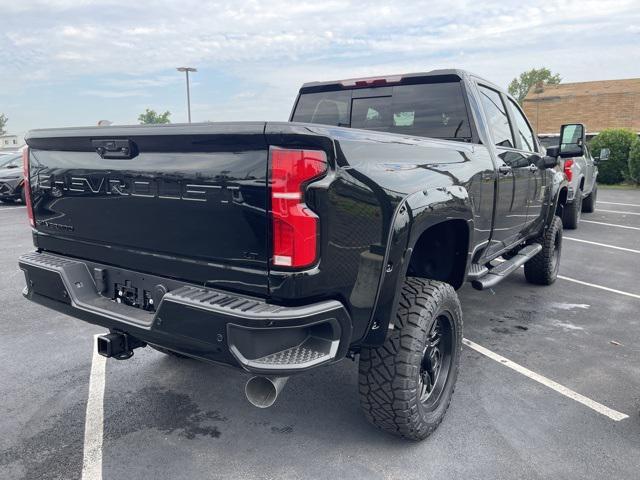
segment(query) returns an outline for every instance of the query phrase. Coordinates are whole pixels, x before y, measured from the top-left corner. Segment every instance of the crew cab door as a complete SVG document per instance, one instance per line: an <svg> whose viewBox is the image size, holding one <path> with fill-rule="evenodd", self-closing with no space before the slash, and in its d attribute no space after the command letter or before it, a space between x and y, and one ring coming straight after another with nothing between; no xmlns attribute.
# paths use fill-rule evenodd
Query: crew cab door
<svg viewBox="0 0 640 480"><path fill-rule="evenodd" d="M494 217L494 225L491 242L487 250L488 256L515 242L522 236L527 224L528 207L530 196L530 178L532 174L527 156L517 149L513 131L511 127L508 110L502 94L496 90L484 85L478 84L478 91L490 134L496 150L497 184L496 201Z"/></svg>
<svg viewBox="0 0 640 480"><path fill-rule="evenodd" d="M536 137L525 116L519 107L513 99L509 98L507 102L510 108L510 114L512 126L515 137L517 151L521 158L520 162L525 165L523 170L527 171L529 186L527 196L527 214L525 227L527 232L538 224L538 220L542 221L542 212L546 195L545 170L542 161L541 149L537 142Z"/></svg>
<svg viewBox="0 0 640 480"><path fill-rule="evenodd" d="M588 195L592 192L595 181L595 162L589 149L585 143L584 148L584 157L586 164L585 179L583 193L584 195Z"/></svg>

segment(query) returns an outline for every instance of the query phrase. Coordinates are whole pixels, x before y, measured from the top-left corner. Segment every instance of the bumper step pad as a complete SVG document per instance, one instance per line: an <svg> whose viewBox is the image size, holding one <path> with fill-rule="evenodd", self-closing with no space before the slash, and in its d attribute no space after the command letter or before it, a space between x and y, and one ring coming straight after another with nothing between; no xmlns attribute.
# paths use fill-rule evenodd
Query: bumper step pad
<svg viewBox="0 0 640 480"><path fill-rule="evenodd" d="M331 339L309 336L306 340L299 345L264 356L253 360L249 360L249 365L255 368L286 369L297 368L302 369L327 362L335 357L339 341L338 339Z"/></svg>

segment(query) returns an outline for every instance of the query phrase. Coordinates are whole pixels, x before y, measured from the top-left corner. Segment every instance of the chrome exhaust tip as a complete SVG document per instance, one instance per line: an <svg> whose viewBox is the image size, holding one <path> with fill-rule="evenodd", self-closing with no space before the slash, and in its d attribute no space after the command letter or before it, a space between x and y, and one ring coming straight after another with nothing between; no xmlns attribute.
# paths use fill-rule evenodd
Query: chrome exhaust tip
<svg viewBox="0 0 640 480"><path fill-rule="evenodd" d="M245 393L248 401L253 405L259 408L267 408L273 405L288 380L288 377L276 377L254 376L248 380L245 386Z"/></svg>

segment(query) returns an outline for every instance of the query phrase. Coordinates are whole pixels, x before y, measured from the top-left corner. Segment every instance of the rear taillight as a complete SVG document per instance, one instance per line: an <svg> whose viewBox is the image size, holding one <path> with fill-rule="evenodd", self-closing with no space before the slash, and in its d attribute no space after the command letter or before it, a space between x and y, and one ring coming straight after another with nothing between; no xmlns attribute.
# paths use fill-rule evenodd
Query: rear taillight
<svg viewBox="0 0 640 480"><path fill-rule="evenodd" d="M304 202L304 188L309 181L322 175L327 169L327 158L325 152L318 150L288 149L271 147L270 154L271 205L272 219L272 265L280 267L300 268L312 265L317 259L318 216L310 210Z"/></svg>
<svg viewBox="0 0 640 480"><path fill-rule="evenodd" d="M30 173L29 162L29 148L25 147L23 150L23 169L24 179L23 188L25 203L30 225L35 228L34 214L33 213L31 193L30 180L29 171Z"/></svg>
<svg viewBox="0 0 640 480"><path fill-rule="evenodd" d="M573 172L572 171L572 167L574 163L574 161L572 158L568 158L564 160L564 172L566 176L568 181L571 182L572 180L572 176Z"/></svg>

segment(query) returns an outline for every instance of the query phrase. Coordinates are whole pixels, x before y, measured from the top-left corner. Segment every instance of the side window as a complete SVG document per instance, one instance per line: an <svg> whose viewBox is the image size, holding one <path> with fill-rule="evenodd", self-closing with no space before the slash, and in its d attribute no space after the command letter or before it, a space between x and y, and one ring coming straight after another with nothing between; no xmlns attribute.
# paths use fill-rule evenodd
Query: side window
<svg viewBox="0 0 640 480"><path fill-rule="evenodd" d="M509 100L512 105L512 109L515 117L516 123L516 130L519 137L522 145L522 149L527 151L534 152L536 151L536 147L533 134L526 120L519 107L510 99Z"/></svg>
<svg viewBox="0 0 640 480"><path fill-rule="evenodd" d="M498 146L513 148L515 145L509 124L505 106L499 93L491 89L479 85L479 90L483 107L487 116L487 119L494 138L495 144Z"/></svg>

